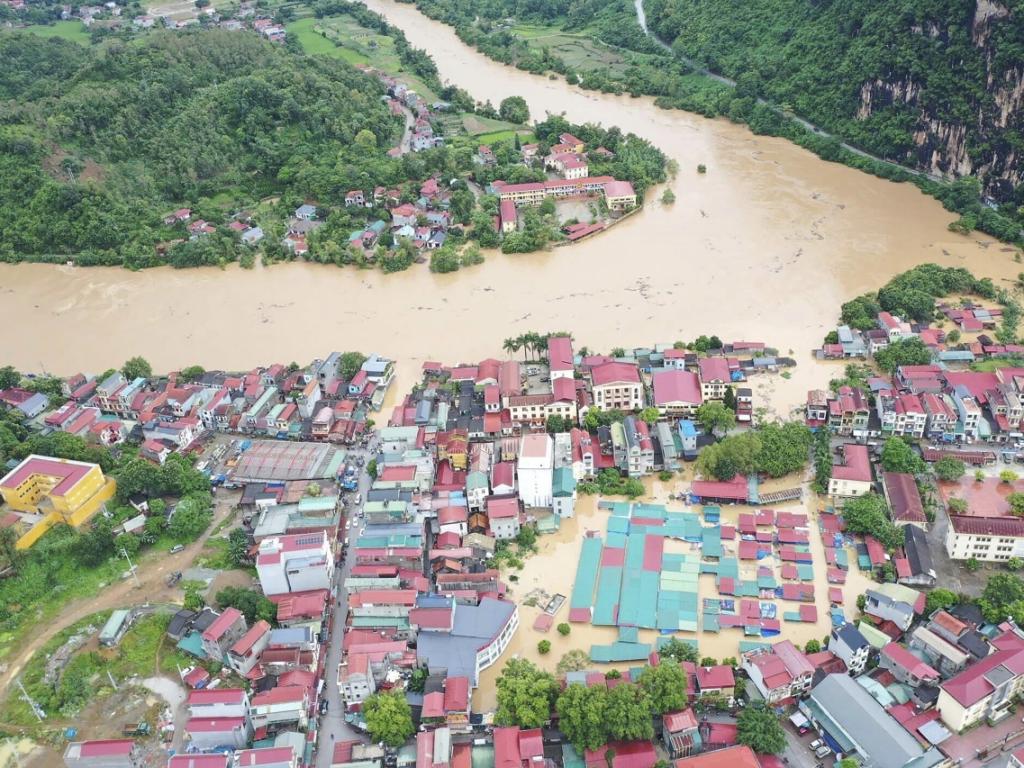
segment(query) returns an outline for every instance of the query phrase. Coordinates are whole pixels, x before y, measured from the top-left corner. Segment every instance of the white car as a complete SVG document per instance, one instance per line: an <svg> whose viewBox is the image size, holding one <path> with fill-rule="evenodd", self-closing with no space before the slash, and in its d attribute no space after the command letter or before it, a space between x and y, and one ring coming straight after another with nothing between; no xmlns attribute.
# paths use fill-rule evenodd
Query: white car
<svg viewBox="0 0 1024 768"><path fill-rule="evenodd" d="M821 739L815 739L809 744L809 748L811 751L815 751L824 746L824 741Z"/></svg>

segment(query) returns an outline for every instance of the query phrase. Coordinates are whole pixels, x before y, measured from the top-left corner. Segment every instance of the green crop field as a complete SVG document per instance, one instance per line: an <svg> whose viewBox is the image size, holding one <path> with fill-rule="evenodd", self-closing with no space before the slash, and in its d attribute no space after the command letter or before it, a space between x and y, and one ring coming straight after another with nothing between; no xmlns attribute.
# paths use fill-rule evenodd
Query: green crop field
<svg viewBox="0 0 1024 768"><path fill-rule="evenodd" d="M51 25L35 25L23 28L26 31L37 35L49 37L58 37L84 45L89 45L91 41L90 33L80 21L67 21L58 21Z"/></svg>

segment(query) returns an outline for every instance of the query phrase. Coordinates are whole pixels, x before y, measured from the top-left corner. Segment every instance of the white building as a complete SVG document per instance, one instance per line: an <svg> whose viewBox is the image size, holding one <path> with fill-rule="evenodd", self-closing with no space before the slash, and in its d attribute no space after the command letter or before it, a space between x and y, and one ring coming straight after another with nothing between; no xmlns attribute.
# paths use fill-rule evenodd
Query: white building
<svg viewBox="0 0 1024 768"><path fill-rule="evenodd" d="M552 506L552 474L554 462L552 437L546 433L536 433L523 436L521 440L517 466L519 497L526 507L543 508Z"/></svg>
<svg viewBox="0 0 1024 768"><path fill-rule="evenodd" d="M254 727L259 728L276 724L295 724L299 728L305 728L308 720L309 696L309 689L300 685L284 685L257 694L252 701L251 715Z"/></svg>
<svg viewBox="0 0 1024 768"><path fill-rule="evenodd" d="M250 703L247 693L242 688L233 688L229 689L218 688L194 690L190 691L186 702L190 717L203 718L236 717L248 719Z"/></svg>
<svg viewBox="0 0 1024 768"><path fill-rule="evenodd" d="M595 367L591 371L591 377L594 405L601 411L615 410L630 411L641 409L645 406L642 385L638 368L633 364L617 362L609 362Z"/></svg>
<svg viewBox="0 0 1024 768"><path fill-rule="evenodd" d="M1016 517L979 517L950 514L945 542L946 550L951 559L966 559L975 558L980 561L1004 562L1013 557L1024 557L1024 520Z"/></svg>
<svg viewBox="0 0 1024 768"><path fill-rule="evenodd" d="M577 493L575 479L571 467L560 467L554 470L553 475L552 510L555 515L563 519L573 517Z"/></svg>
<svg viewBox="0 0 1024 768"><path fill-rule="evenodd" d="M520 529L519 508L519 501L513 497L496 498L492 497L487 500L486 508L491 535L497 540L515 538L518 534Z"/></svg>
<svg viewBox="0 0 1024 768"><path fill-rule="evenodd" d="M327 533L321 532L265 538L260 544L256 565L262 588L266 595L272 595L321 589L330 589L334 566L334 560Z"/></svg>
<svg viewBox="0 0 1024 768"><path fill-rule="evenodd" d="M852 498L868 493L872 487L872 472L869 454L867 446L858 444L846 444L842 446L844 457L844 464L833 466L832 475L829 482L829 495L838 498Z"/></svg>

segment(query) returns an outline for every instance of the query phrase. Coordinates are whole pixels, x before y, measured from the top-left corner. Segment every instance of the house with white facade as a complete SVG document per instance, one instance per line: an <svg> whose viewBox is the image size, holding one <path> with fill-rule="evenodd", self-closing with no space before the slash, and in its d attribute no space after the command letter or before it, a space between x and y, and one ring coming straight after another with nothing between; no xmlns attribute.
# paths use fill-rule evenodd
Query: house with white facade
<svg viewBox="0 0 1024 768"><path fill-rule="evenodd" d="M321 589L330 589L334 568L334 557L326 531L311 533L270 537L260 542L256 565L261 585L265 594L270 595Z"/></svg>
<svg viewBox="0 0 1024 768"><path fill-rule="evenodd" d="M554 465L554 450L552 437L546 433L527 434L521 439L517 464L518 486L519 497L527 508L546 508L552 505L552 473Z"/></svg>

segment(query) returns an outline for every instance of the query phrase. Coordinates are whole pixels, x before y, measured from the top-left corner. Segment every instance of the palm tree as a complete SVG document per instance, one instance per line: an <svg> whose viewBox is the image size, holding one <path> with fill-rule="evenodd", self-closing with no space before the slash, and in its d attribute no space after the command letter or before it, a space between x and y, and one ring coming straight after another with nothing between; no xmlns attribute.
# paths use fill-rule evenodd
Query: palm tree
<svg viewBox="0 0 1024 768"><path fill-rule="evenodd" d="M520 347L520 342L518 338L509 337L504 340L502 349L510 355L518 351Z"/></svg>

